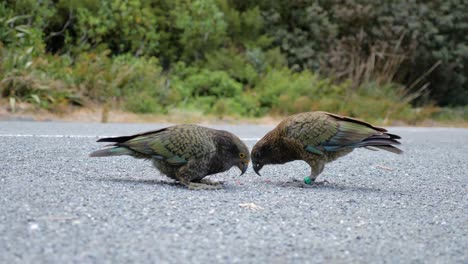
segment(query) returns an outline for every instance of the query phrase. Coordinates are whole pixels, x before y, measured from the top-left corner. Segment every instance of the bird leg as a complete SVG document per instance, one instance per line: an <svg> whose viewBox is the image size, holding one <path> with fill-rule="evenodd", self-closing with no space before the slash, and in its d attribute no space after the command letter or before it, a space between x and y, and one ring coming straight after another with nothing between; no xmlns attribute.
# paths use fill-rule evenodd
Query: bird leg
<svg viewBox="0 0 468 264"><path fill-rule="evenodd" d="M310 161L309 164L311 167L311 171L310 176L304 178L303 180L304 184L311 185L316 185L314 186L322 185L326 182L327 183L329 182L325 180L321 182L317 182L316 180L317 178L322 172L324 170L325 162L324 162L320 160L314 159Z"/></svg>
<svg viewBox="0 0 468 264"><path fill-rule="evenodd" d="M316 160L313 160L309 162L309 163L311 167L311 172L310 176L305 177L303 180L292 179L292 185L296 187L304 188L308 188L315 187L323 185L329 181L323 180L325 181L317 182L316 180L319 174L323 171L324 167L324 163Z"/></svg>
<svg viewBox="0 0 468 264"><path fill-rule="evenodd" d="M208 190L221 189L223 188L221 184L210 184L199 182L191 182L184 178L178 178L179 182L191 190Z"/></svg>
<svg viewBox="0 0 468 264"><path fill-rule="evenodd" d="M193 182L203 178L206 174L206 161L202 159L198 160L192 160L188 162L185 166L181 167L177 173L176 173L175 177L180 183L184 185L189 189L193 190L214 189L218 189L222 188L222 185L212 185L200 182Z"/></svg>

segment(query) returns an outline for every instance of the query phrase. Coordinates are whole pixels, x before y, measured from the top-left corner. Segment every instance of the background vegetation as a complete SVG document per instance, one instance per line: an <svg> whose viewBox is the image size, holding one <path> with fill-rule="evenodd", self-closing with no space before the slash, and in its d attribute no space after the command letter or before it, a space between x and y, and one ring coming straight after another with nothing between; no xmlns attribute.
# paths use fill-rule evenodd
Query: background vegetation
<svg viewBox="0 0 468 264"><path fill-rule="evenodd" d="M221 116L258 117L266 115L282 115L311 110L324 110L382 122L400 120L413 124L429 119L459 121L468 120L468 12L465 0L394 1L376 0L246 0L242 1L228 0L8 0L0 2L0 93L13 112L17 102L28 102L38 107L60 112L72 105L102 104L104 109L118 108L133 112L166 114L173 110L196 111Z"/></svg>

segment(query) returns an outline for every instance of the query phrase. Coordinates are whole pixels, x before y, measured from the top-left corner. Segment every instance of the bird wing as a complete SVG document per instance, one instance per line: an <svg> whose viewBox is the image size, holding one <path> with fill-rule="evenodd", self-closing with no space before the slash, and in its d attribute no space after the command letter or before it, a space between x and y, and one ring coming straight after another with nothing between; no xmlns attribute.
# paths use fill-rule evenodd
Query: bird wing
<svg viewBox="0 0 468 264"><path fill-rule="evenodd" d="M192 126L175 126L164 129L137 135L124 142L118 143L115 145L127 147L137 152L156 159L164 160L173 165L181 165L186 163L191 159L197 159L205 156L215 151L215 146L210 136L209 132L198 127L194 129Z"/></svg>
<svg viewBox="0 0 468 264"><path fill-rule="evenodd" d="M302 144L307 151L317 154L323 154L323 151L337 151L346 147L364 147L372 144L362 143L367 139L372 138L375 144L378 140L382 140L382 145L389 145L388 140L394 135L383 133L387 131L382 128L373 126L361 120L341 116L324 112L312 112L300 114L295 116L288 122L287 137L296 139Z"/></svg>

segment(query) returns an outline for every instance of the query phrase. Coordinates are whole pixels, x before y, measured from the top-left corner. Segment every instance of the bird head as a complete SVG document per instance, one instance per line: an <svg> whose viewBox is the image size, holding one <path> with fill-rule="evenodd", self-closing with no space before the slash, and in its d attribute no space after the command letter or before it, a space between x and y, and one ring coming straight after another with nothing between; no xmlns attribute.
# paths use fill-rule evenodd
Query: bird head
<svg viewBox="0 0 468 264"><path fill-rule="evenodd" d="M241 175L242 175L247 171L250 160L250 153L247 146L239 139L237 137L234 141L236 146L236 149L235 154L237 154L237 157L235 158L237 166L241 171Z"/></svg>
<svg viewBox="0 0 468 264"><path fill-rule="evenodd" d="M262 139L254 145L251 154L253 168L256 174L260 176L260 171L263 167L264 165L272 163L270 161L271 151L269 145Z"/></svg>
<svg viewBox="0 0 468 264"><path fill-rule="evenodd" d="M238 167L241 171L241 175L243 175L246 171L248 167L249 161L250 163L250 158L248 150L245 152L243 151L239 152L239 160L237 165Z"/></svg>
<svg viewBox="0 0 468 264"><path fill-rule="evenodd" d="M219 130L215 133L217 133L216 139L218 143L219 148L221 152L220 155L224 156L229 158L225 165L228 165L227 169L233 166L237 166L240 170L242 175L247 171L250 160L250 153L248 147L236 136L226 131Z"/></svg>

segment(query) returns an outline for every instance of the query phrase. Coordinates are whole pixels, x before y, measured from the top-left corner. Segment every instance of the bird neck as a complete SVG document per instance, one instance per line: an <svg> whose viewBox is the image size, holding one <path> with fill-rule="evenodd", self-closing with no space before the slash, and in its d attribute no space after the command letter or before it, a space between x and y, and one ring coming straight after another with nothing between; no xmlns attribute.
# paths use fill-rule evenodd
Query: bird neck
<svg viewBox="0 0 468 264"><path fill-rule="evenodd" d="M210 174L218 173L224 171L228 170L230 168L235 164L234 159L238 154L237 147L233 140L232 136L228 132L220 130L216 130L213 138L216 146L216 153L213 158L211 162L209 170Z"/></svg>
<svg viewBox="0 0 468 264"><path fill-rule="evenodd" d="M218 148L216 154L211 161L209 165L208 174L209 175L214 174L225 171L229 169L233 166L236 165L231 162L232 159L229 157L229 153L225 153L227 152L221 148Z"/></svg>
<svg viewBox="0 0 468 264"><path fill-rule="evenodd" d="M271 154L271 160L270 160L272 164L283 164L292 161L296 160L298 158L296 154L297 153L296 149L297 145L290 142L289 142L282 137L279 137L275 138L272 145Z"/></svg>

